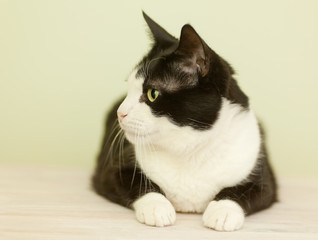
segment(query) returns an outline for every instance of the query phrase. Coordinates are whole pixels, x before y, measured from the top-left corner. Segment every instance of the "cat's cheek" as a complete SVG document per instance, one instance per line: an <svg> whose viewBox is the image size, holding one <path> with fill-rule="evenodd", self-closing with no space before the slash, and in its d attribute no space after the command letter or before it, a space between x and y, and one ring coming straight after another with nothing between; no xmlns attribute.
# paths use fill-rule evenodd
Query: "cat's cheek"
<svg viewBox="0 0 318 240"><path fill-rule="evenodd" d="M158 125L153 116L148 106L147 107L144 103L140 103L134 107L131 111L129 116L120 124L123 130L125 130L126 138L132 143L137 143L142 144L150 142L155 141L157 137L159 132Z"/></svg>

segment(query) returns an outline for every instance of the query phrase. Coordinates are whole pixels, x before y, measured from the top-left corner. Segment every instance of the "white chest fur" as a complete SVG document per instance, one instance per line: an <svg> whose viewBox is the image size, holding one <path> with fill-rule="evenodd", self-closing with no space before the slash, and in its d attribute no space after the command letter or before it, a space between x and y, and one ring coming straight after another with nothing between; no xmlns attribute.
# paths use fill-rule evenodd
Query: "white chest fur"
<svg viewBox="0 0 318 240"><path fill-rule="evenodd" d="M245 111L238 105L232 104L227 100L223 99L222 107L220 111L218 119L210 130L204 131L198 131L188 127L182 127L179 133L172 132L170 136L158 140L158 148L135 146L137 159L139 165L146 175L162 189L177 211L184 212L203 212L209 203L219 191L226 187L234 186L243 181L250 173L255 165L259 151L260 143L260 136L256 118L251 110Z"/></svg>

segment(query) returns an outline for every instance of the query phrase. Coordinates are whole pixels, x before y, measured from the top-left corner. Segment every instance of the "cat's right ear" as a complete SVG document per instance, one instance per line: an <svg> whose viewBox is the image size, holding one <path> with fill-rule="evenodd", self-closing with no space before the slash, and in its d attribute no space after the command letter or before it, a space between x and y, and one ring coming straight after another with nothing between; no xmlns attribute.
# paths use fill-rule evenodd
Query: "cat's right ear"
<svg viewBox="0 0 318 240"><path fill-rule="evenodd" d="M153 38L154 42L154 44L158 46L163 48L167 48L178 43L178 40L167 32L167 31L154 21L143 11L143 16L151 32L151 37Z"/></svg>
<svg viewBox="0 0 318 240"><path fill-rule="evenodd" d="M209 60L209 48L206 44L197 33L191 25L187 24L182 27L179 45L175 53L183 58L185 63L183 67L187 72L192 73L199 72L201 76L205 76L208 73L210 61Z"/></svg>

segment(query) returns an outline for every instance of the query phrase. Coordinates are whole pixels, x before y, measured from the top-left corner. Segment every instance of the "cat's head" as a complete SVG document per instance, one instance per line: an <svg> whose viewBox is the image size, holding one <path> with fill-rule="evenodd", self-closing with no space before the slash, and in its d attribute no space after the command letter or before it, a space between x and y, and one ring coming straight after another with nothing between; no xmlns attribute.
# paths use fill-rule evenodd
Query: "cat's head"
<svg viewBox="0 0 318 240"><path fill-rule="evenodd" d="M125 131L127 139L135 144L143 144L147 142L160 142L184 133L190 134L205 131L211 128L216 120L222 104L222 98L227 98L232 101L236 101L244 107L248 105L246 97L242 95L235 81L232 77L233 71L229 64L220 57L212 50L208 46L191 26L187 24L182 27L179 40L173 37L144 13L144 17L149 27L153 41L153 46L149 52L136 67L128 79L129 88L127 96L118 109L118 118L121 126Z"/></svg>

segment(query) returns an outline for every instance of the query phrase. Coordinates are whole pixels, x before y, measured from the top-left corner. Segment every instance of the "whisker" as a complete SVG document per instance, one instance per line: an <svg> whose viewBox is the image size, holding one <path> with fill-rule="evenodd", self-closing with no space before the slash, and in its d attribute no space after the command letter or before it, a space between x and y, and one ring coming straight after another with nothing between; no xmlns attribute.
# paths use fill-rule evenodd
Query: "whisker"
<svg viewBox="0 0 318 240"><path fill-rule="evenodd" d="M155 58L149 61L147 65L146 63L146 76L149 76L149 69L150 65L153 61L161 59L166 59L163 57L158 57L156 58Z"/></svg>
<svg viewBox="0 0 318 240"><path fill-rule="evenodd" d="M122 178L121 169L121 165L123 161L124 163L124 155L123 150L124 152L124 147L125 135L123 131L122 132L122 133L120 137L119 138L119 148L118 157L119 175L121 182L123 182Z"/></svg>
<svg viewBox="0 0 318 240"><path fill-rule="evenodd" d="M149 152L151 153L154 152L154 149L151 148L151 142L147 142L146 147L147 147ZM151 192L153 188L153 186L150 179L146 176L147 177L147 181L149 185L149 192ZM147 187L146 185L146 192L148 192Z"/></svg>
<svg viewBox="0 0 318 240"><path fill-rule="evenodd" d="M135 163L133 175L131 182L131 184L130 188L131 190L134 181L137 167L137 161L135 156Z"/></svg>
<svg viewBox="0 0 318 240"><path fill-rule="evenodd" d="M190 118L187 118L187 119L196 123L198 123L206 126L210 126L210 124L208 123L202 122L198 120Z"/></svg>
<svg viewBox="0 0 318 240"><path fill-rule="evenodd" d="M137 128L135 129L136 131L135 139L137 143L137 146L138 148L141 147L139 136L139 129ZM139 196L141 196L141 189L142 187L143 173L141 169L140 171L141 174L140 179L139 192ZM142 161L142 155L139 160L140 161Z"/></svg>
<svg viewBox="0 0 318 240"><path fill-rule="evenodd" d="M109 136L107 141L106 142L104 147L108 144L110 140L112 135L114 134L117 129L118 131L118 128L120 128L119 124L117 120L118 119L116 119L113 124L111 128L111 131L109 135L107 136Z"/></svg>
<svg viewBox="0 0 318 240"><path fill-rule="evenodd" d="M141 135L142 147L144 155L143 157L146 157L146 153L145 144L144 137L142 136ZM147 193L147 181L148 183L147 179L148 179L146 175L144 174L145 189L145 193Z"/></svg>
<svg viewBox="0 0 318 240"><path fill-rule="evenodd" d="M111 131L109 135L107 132L108 136L107 141L105 143L102 149L103 154L104 153L106 149L107 146L111 140L113 135L116 131L117 130L120 128L119 124L117 120L115 120L111 128Z"/></svg>
<svg viewBox="0 0 318 240"><path fill-rule="evenodd" d="M103 170L105 166L109 159L110 156L112 161L113 161L113 151L114 145L116 141L120 135L120 133L121 135L123 131L121 128L116 135L113 139L113 140L109 148L109 150L105 160L104 159ZM116 147L118 147L117 145Z"/></svg>
<svg viewBox="0 0 318 240"><path fill-rule="evenodd" d="M131 182L131 189L135 178L135 177L137 166L137 157L135 152L135 163L133 175ZM137 129L134 129L134 134L136 139L137 131ZM135 142L136 140L135 138Z"/></svg>

